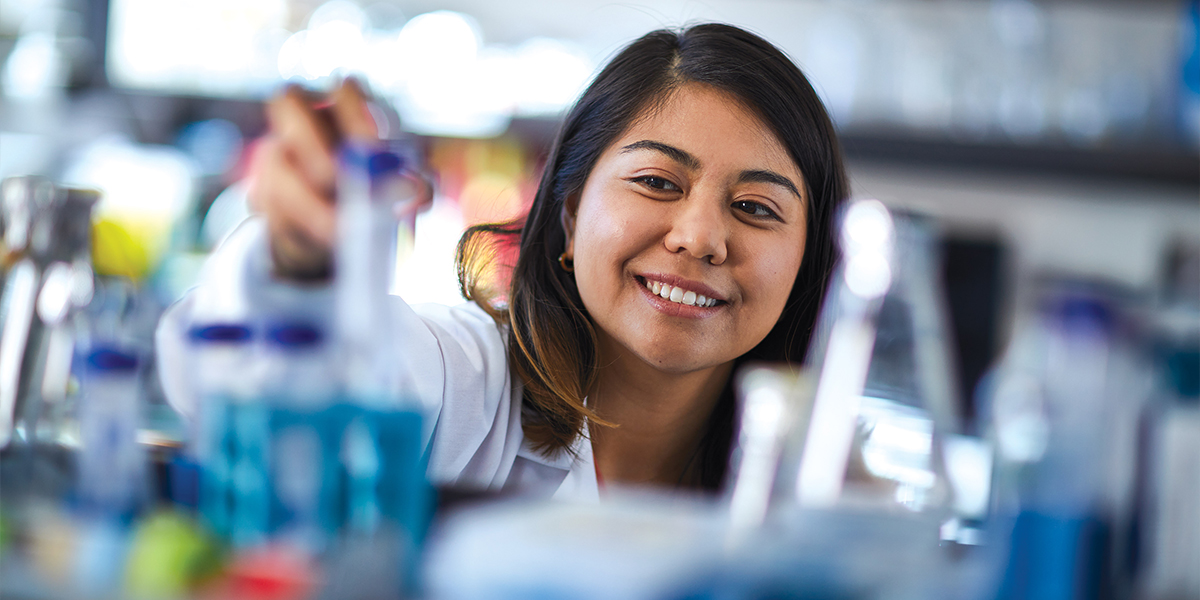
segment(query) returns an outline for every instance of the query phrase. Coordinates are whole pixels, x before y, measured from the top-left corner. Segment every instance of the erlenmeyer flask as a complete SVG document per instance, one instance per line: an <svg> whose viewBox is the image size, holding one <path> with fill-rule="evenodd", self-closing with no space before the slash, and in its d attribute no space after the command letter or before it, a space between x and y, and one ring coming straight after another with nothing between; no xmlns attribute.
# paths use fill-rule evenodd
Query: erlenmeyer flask
<svg viewBox="0 0 1200 600"><path fill-rule="evenodd" d="M894 214L877 200L850 202L840 220L841 261L827 294L807 365L799 373L781 365L757 365L738 374L740 422L728 511L729 588L744 597L794 596L897 598L972 597L991 573L959 561L950 568L942 544L953 524L951 485L942 459L942 435L958 430L948 333L930 224L917 216Z"/></svg>
<svg viewBox="0 0 1200 600"><path fill-rule="evenodd" d="M817 382L805 431L794 432L781 468L775 496L804 508L844 508L930 514L936 518L949 513L951 490L942 459L941 437L958 429L947 321L930 223L917 215L892 213L879 201L865 200L849 203L840 224L842 261L831 284L809 361Z"/></svg>

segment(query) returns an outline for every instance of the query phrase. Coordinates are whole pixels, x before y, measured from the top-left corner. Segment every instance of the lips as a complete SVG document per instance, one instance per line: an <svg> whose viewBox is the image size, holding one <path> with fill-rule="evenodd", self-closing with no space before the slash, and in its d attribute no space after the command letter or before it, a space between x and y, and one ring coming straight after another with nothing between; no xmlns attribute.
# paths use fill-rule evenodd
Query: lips
<svg viewBox="0 0 1200 600"><path fill-rule="evenodd" d="M724 301L714 297L714 293L709 290L707 294L686 287L703 287L698 285L679 285L684 282L676 281L672 284L654 276L645 276L639 278L643 286L647 288L650 292L668 301L687 306L694 306L702 308L712 308Z"/></svg>

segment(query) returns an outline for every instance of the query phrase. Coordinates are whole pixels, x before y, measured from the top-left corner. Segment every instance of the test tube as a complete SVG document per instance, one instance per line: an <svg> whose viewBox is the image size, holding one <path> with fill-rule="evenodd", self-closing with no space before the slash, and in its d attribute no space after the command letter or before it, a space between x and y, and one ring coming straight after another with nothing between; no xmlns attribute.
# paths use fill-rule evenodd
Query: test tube
<svg viewBox="0 0 1200 600"><path fill-rule="evenodd" d="M139 360L135 354L115 345L95 345L88 353L82 369L82 397L79 407L80 433L84 451L80 453L80 493L87 503L104 513L123 515L131 513L136 507L144 490L145 466L144 455L137 441L140 412Z"/></svg>

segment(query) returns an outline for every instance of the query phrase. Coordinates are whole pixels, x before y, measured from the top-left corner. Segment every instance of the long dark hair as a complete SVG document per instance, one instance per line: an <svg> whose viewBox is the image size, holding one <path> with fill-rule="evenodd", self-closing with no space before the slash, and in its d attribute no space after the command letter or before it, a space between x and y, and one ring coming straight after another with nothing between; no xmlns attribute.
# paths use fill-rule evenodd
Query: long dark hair
<svg viewBox="0 0 1200 600"><path fill-rule="evenodd" d="M804 75L788 57L761 37L725 24L701 24L678 31L656 30L633 42L610 61L567 114L550 154L530 212L522 222L471 227L459 243L458 264L462 292L511 328L508 352L510 366L523 385L523 427L526 437L544 454L568 450L583 430L585 420L604 425L583 403L596 374L596 335L572 276L558 264L566 239L561 219L566 198L581 191L599 156L648 108L663 101L683 84L703 83L731 94L756 113L786 147L804 177L809 200L805 254L785 309L776 325L756 347L738 359L735 368L745 361L803 361L836 256L832 233L834 214L849 191L835 130L822 103ZM733 432L734 400L730 381L710 420L695 466L704 487L716 488L723 479ZM519 254L506 290L486 285L488 269L495 268L495 248L505 239L519 239ZM495 299L507 292L507 311L496 310Z"/></svg>

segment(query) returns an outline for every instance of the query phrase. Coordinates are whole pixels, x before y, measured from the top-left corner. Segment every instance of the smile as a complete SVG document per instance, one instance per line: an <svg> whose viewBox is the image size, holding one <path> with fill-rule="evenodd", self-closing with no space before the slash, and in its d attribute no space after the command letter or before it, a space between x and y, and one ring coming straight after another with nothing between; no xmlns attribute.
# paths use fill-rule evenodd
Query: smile
<svg viewBox="0 0 1200 600"><path fill-rule="evenodd" d="M717 306L718 300L704 296L693 291L686 291L679 287L647 279L643 281L643 285L656 295L662 298L672 302L689 306L694 306L706 308Z"/></svg>

